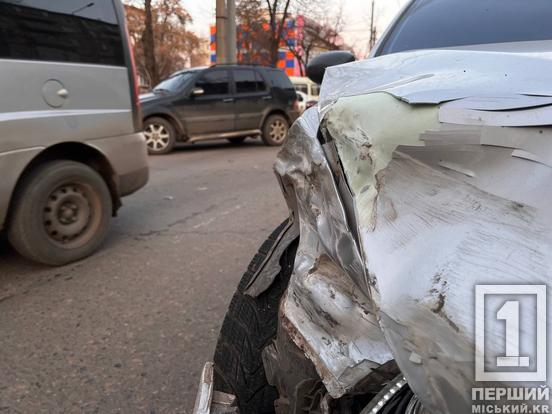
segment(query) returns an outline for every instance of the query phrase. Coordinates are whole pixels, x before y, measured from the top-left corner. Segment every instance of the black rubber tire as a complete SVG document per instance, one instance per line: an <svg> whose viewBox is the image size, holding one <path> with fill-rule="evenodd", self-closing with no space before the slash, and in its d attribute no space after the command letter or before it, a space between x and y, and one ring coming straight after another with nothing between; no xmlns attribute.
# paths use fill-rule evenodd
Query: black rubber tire
<svg viewBox="0 0 552 414"><path fill-rule="evenodd" d="M16 190L11 208L8 229L8 238L12 246L23 256L31 260L48 265L57 266L67 264L84 258L95 252L103 242L109 230L112 213L112 199L108 188L103 178L96 171L84 164L77 162L65 160L59 160L42 164L29 172L23 179ZM72 185L80 186L90 192L92 200L89 205L91 212L93 228L86 229L81 242L76 240L73 246L65 247L55 241L49 236L44 223L44 213L47 203L53 192L61 187Z"/></svg>
<svg viewBox="0 0 552 414"><path fill-rule="evenodd" d="M231 144L236 145L242 144L246 139L246 137L240 137L236 138L228 138L228 140Z"/></svg>
<svg viewBox="0 0 552 414"><path fill-rule="evenodd" d="M276 114L268 116L264 123L262 131L262 139L266 146L281 146L285 141L285 139L281 141L276 141L270 137L270 133L271 125L276 122L281 122L285 125L286 129L286 136L290 126L288 120L282 115Z"/></svg>
<svg viewBox="0 0 552 414"><path fill-rule="evenodd" d="M176 130L170 121L164 118L158 117L152 117L144 120L144 131L151 125L161 125L167 130L169 137L167 146L161 150L157 150L153 149L149 143L147 146L148 154L153 155L162 155L170 153L174 148L176 141Z"/></svg>
<svg viewBox="0 0 552 414"><path fill-rule="evenodd" d="M257 298L253 298L244 294L245 288L286 225L287 221L279 226L262 245L250 264L239 285L230 305L222 326L214 357L215 367L215 389L221 391L236 395L241 414L271 414L275 412L274 401L279 397L276 388L268 385L262 360L262 350L276 337L279 305L280 300L286 289L292 272L298 241L293 242L280 259L281 271L269 289Z"/></svg>

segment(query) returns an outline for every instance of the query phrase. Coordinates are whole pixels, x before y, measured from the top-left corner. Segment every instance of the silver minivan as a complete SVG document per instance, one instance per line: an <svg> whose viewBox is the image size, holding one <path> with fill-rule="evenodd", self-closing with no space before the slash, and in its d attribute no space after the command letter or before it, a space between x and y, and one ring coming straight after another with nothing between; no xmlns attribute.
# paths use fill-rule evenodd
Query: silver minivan
<svg viewBox="0 0 552 414"><path fill-rule="evenodd" d="M143 187L148 179L147 151L143 135L132 53L128 42L123 7L119 0L97 0L93 2L70 0L0 0L0 232L5 232L11 244L19 253L35 261L51 265L62 265L88 256L100 246L108 231L111 218L121 206L121 198Z"/></svg>

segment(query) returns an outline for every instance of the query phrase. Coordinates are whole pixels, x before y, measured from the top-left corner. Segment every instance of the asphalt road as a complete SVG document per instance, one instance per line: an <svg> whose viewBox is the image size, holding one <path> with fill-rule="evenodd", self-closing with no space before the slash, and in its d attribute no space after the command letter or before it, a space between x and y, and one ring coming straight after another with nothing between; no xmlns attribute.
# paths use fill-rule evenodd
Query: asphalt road
<svg viewBox="0 0 552 414"><path fill-rule="evenodd" d="M241 146L231 146L225 143L211 143L180 148L171 155L151 158L151 179L147 187L125 200L104 247L95 256L76 264L60 268L49 268L35 265L18 257L5 242L0 242L0 413L190 413L193 406L198 378L204 362L211 358L222 319L239 279L260 244L287 215L287 210L272 170L272 164L278 149L265 147L254 141L247 141Z"/></svg>

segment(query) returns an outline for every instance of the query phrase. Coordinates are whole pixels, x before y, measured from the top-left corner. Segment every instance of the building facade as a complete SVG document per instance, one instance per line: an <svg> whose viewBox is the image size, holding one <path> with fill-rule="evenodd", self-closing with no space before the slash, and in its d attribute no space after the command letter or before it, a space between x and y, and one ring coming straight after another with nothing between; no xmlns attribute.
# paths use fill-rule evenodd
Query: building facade
<svg viewBox="0 0 552 414"><path fill-rule="evenodd" d="M269 51L262 45L266 45L266 39L270 32L269 24L265 22L254 28L248 27L245 25L238 25L237 30L237 45L238 63L243 64L270 65ZM276 66L285 71L288 76L300 76L301 72L300 68L300 64L291 50L293 50L297 53L301 53L298 42L302 34L302 29L304 24L304 20L302 16L298 16L286 20L285 25L280 42L279 55L279 59ZM210 60L212 64L216 64L216 25L210 26Z"/></svg>

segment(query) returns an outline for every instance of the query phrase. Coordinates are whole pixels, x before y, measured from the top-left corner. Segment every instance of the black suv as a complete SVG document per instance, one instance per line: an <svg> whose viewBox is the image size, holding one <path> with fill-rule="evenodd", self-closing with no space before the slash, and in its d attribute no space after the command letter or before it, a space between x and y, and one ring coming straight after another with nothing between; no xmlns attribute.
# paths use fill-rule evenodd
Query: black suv
<svg viewBox="0 0 552 414"><path fill-rule="evenodd" d="M297 95L291 82L283 71L264 67L233 65L216 66L179 71L155 87L152 93L140 96L144 120L144 129L150 154L164 154L170 152L177 141L186 142L194 142L212 139L225 138L234 143L240 143L248 136L260 136L267 145L274 146L281 145L286 137L288 128L298 115Z"/></svg>

